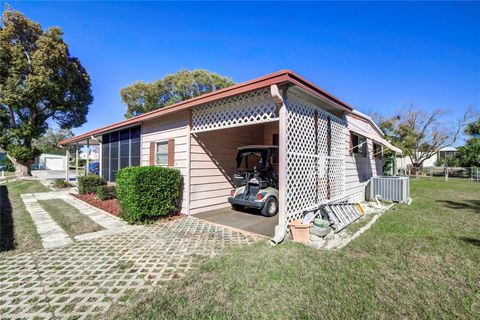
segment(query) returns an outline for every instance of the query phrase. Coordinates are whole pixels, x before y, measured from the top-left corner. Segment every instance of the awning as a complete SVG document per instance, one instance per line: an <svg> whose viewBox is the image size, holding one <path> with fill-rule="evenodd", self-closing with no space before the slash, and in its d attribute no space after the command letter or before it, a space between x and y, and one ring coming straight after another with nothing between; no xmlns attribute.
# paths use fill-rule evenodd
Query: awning
<svg viewBox="0 0 480 320"><path fill-rule="evenodd" d="M402 150L397 147L393 146L393 145L383 138L377 135L371 134L355 128L349 128L349 130L359 135L372 140L382 145L395 152L399 154L403 154Z"/></svg>

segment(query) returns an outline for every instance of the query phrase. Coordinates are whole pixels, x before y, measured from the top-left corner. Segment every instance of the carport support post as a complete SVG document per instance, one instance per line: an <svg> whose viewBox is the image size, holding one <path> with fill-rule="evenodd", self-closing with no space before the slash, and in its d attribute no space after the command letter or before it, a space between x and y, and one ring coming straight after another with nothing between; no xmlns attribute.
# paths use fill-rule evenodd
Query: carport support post
<svg viewBox="0 0 480 320"><path fill-rule="evenodd" d="M68 181L69 181L69 167L70 151L70 145L67 145L66 148L66 163L65 180Z"/></svg>
<svg viewBox="0 0 480 320"><path fill-rule="evenodd" d="M90 142L89 144L90 139L88 137L87 140L87 145L86 160L86 164L85 173L86 177L88 175L89 165L90 148Z"/></svg>
<svg viewBox="0 0 480 320"><path fill-rule="evenodd" d="M75 165L76 169L75 167L76 180L78 177L78 169L79 163L78 159L79 157L79 153L78 142L76 142L76 150Z"/></svg>
<svg viewBox="0 0 480 320"><path fill-rule="evenodd" d="M287 160L287 111L284 99L286 95L286 90L281 94L277 85L271 85L271 95L279 111L279 184L279 197L278 224L275 230L275 237L271 240L275 243L282 242L286 234L287 223L286 200L287 194L286 190Z"/></svg>
<svg viewBox="0 0 480 320"><path fill-rule="evenodd" d="M286 188L287 162L287 145L286 147L287 139L287 112L285 104L282 101L282 105L279 111L279 199L279 225L286 229L287 225L286 206L286 199L287 195Z"/></svg>

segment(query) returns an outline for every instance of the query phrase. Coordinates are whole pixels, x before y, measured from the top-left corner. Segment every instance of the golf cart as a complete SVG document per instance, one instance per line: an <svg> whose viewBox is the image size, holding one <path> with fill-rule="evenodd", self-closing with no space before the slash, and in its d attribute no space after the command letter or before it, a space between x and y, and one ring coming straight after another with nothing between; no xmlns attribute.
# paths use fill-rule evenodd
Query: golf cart
<svg viewBox="0 0 480 320"><path fill-rule="evenodd" d="M244 208L250 208L259 209L262 215L269 217L275 216L278 211L278 177L272 166L272 158L278 154L278 146L255 145L239 147L236 158L237 170L233 177L233 183L236 189L232 191L232 196L227 199L235 210L241 210Z"/></svg>

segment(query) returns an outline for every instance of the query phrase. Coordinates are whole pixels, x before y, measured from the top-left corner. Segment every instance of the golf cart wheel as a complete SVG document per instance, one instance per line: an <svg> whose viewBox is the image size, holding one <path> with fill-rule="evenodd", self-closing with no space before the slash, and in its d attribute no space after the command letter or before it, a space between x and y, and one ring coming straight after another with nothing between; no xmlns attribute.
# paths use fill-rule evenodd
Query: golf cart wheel
<svg viewBox="0 0 480 320"><path fill-rule="evenodd" d="M277 200L273 197L271 197L267 199L261 211L261 214L264 216L268 217L272 217L276 215L278 211L278 204Z"/></svg>
<svg viewBox="0 0 480 320"><path fill-rule="evenodd" d="M239 205L233 204L231 204L232 209L235 211L242 211L243 209L243 207Z"/></svg>

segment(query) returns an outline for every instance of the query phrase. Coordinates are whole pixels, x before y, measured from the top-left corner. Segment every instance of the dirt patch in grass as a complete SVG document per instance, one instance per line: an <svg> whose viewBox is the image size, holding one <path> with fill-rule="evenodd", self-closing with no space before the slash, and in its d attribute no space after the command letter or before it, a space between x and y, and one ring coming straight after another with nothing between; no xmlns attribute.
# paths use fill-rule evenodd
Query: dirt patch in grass
<svg viewBox="0 0 480 320"><path fill-rule="evenodd" d="M87 216L83 214L77 209L60 199L54 199L52 200L48 200L38 201L41 205L49 214L65 231L72 238L78 235L104 230L104 228L96 223Z"/></svg>
<svg viewBox="0 0 480 320"><path fill-rule="evenodd" d="M79 194L73 194L71 195L93 206L109 213L117 217L119 216L120 212L120 207L117 199L113 199L105 200L103 201L97 198L96 195L92 194L87 194L83 195Z"/></svg>
<svg viewBox="0 0 480 320"><path fill-rule="evenodd" d="M327 252L317 250L293 243L287 243L274 247L261 243L245 247L228 249L222 256L205 260L196 271L179 280L171 282L157 292L146 295L138 301L129 301L129 306L115 310L108 317L124 319L352 319L480 319L480 306L478 300L480 277L480 221L479 206L476 202L480 193L480 184L474 184L466 180L451 179L447 182L432 180L411 180L411 193L414 200L411 206L399 205L396 210L387 212L365 233L341 251Z"/></svg>
<svg viewBox="0 0 480 320"><path fill-rule="evenodd" d="M20 180L16 181L11 181L4 184L0 185L0 256L13 254L23 252L28 252L33 250L42 248L41 239L37 231L34 223L21 198L21 194L28 193L45 192L49 190L40 183L36 181Z"/></svg>

